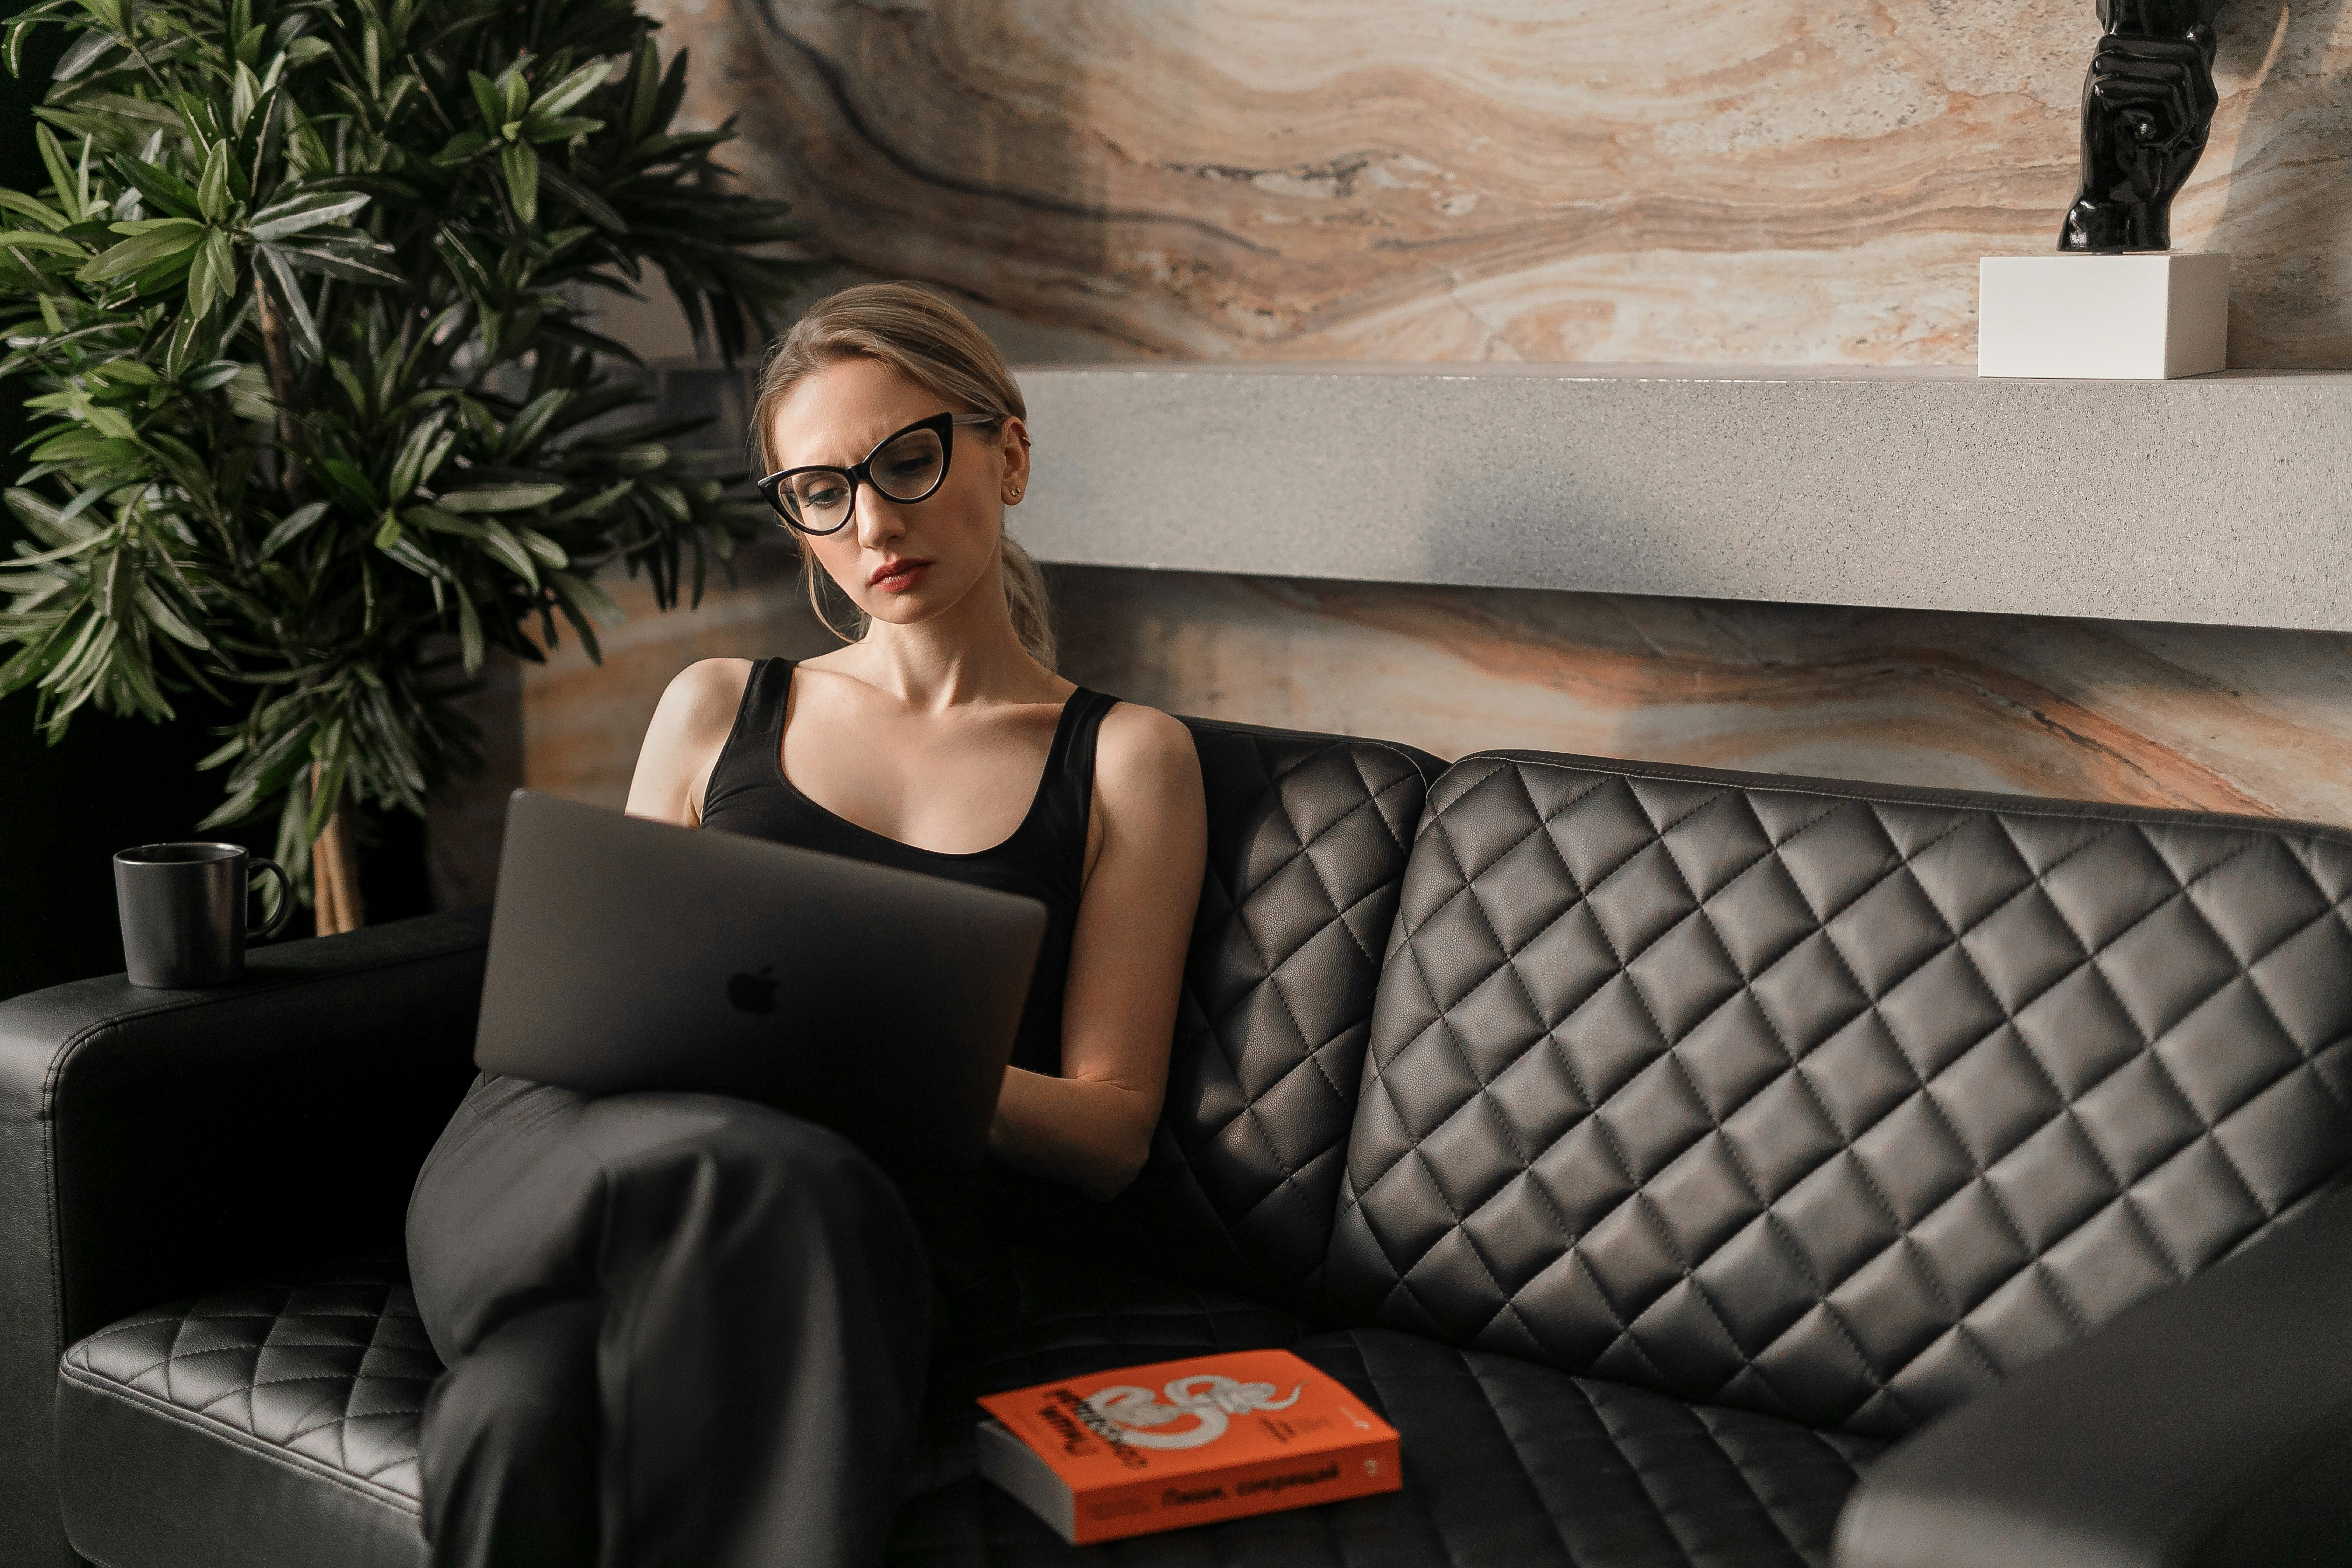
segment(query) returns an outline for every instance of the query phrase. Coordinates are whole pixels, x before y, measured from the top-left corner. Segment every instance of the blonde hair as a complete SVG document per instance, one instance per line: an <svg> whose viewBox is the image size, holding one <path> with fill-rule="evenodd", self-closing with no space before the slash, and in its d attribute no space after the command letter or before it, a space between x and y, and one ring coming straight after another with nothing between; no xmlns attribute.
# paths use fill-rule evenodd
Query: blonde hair
<svg viewBox="0 0 2352 1568"><path fill-rule="evenodd" d="M1025 402L1003 360L985 333L951 302L915 284L893 281L855 286L825 298L804 313L772 348L762 367L751 419L751 436L761 473L775 472L778 458L771 445L773 418L791 390L807 376L845 358L861 357L882 363L964 411L1003 418L1025 416ZM1001 574L1014 631L1026 652L1051 669L1056 662L1056 647L1045 583L1035 561L1008 536L1001 536ZM802 555L811 602L820 620L845 641L856 638L834 626L823 601L825 573L804 545Z"/></svg>

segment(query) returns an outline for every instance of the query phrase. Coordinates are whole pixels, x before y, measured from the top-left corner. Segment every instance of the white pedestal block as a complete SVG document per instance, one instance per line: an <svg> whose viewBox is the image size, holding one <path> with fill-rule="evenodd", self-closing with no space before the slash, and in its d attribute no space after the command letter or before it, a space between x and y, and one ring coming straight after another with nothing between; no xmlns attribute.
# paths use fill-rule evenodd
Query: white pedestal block
<svg viewBox="0 0 2352 1568"><path fill-rule="evenodd" d="M2224 368L2231 258L2225 253L2193 255L2169 252L2102 255L2068 254L1982 258L1980 264L1979 374L1987 377L2164 379L2206 374Z"/></svg>

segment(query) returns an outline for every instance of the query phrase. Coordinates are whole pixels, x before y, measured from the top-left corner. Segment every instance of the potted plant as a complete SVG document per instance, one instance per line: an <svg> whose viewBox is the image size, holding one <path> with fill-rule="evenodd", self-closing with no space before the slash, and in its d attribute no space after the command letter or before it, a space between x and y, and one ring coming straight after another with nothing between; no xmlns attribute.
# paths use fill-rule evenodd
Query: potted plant
<svg viewBox="0 0 2352 1568"><path fill-rule="evenodd" d="M768 333L809 265L759 253L802 232L782 205L732 192L712 157L732 131L674 131L687 56L659 62L650 19L616 0L41 0L7 28L7 68L20 75L27 30L51 25L69 32L37 128L48 188L0 192L0 375L30 391L35 431L5 500L31 537L0 563L0 695L32 686L52 741L83 708L161 719L191 689L230 699L244 715L206 764L227 769L226 798L204 827L277 812L278 858L316 883L321 931L358 924L351 806L420 810L436 784L478 758L474 730L451 706L493 647L532 659L568 626L594 655L594 626L618 615L593 575L610 563L646 571L660 605L701 595L708 566L761 522L675 442L691 425L652 417L628 349L594 331L595 290L629 289L658 271L698 335L730 360Z"/></svg>

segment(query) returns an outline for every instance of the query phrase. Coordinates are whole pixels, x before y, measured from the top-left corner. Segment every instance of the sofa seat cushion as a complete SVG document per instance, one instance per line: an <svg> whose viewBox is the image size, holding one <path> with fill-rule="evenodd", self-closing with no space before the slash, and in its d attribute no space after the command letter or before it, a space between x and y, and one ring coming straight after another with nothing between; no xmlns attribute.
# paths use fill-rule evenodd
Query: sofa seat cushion
<svg viewBox="0 0 2352 1568"><path fill-rule="evenodd" d="M1861 1468L1886 1445L1734 1409L1696 1405L1649 1390L1572 1376L1539 1364L1376 1328L1301 1336L1287 1347L1347 1384L1381 1410L1402 1434L1405 1489L1393 1494L1135 1539L1103 1548L1070 1549L1018 1503L972 1477L913 1500L902 1513L890 1554L898 1568L1009 1568L1089 1560L1198 1568L1279 1563L1284 1568L1435 1568L1490 1564L1519 1568L1736 1568L1828 1563L1833 1522Z"/></svg>
<svg viewBox="0 0 2352 1568"><path fill-rule="evenodd" d="M416 1568L428 1559L420 1522L418 1436L426 1394L440 1370L406 1285L358 1275L239 1290L136 1314L72 1345L63 1360L58 1404L60 1490L68 1535L80 1554L110 1568L195 1568L234 1563L244 1568Z"/></svg>

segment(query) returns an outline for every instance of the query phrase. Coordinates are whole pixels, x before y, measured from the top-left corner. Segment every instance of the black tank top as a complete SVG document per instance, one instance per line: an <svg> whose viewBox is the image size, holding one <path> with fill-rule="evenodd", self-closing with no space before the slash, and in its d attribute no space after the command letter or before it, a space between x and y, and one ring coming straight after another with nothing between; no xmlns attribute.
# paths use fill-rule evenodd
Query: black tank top
<svg viewBox="0 0 2352 1568"><path fill-rule="evenodd" d="M734 722L706 789L701 822L712 828L959 880L1034 898L1045 905L1047 921L1016 1035L1011 1065L1058 1076L1064 993L1082 882L1098 728L1118 700L1080 687L1066 701L1038 786L1028 811L1011 836L990 848L967 854L919 848L850 822L808 798L783 775L781 751L793 661L769 658L755 662Z"/></svg>

